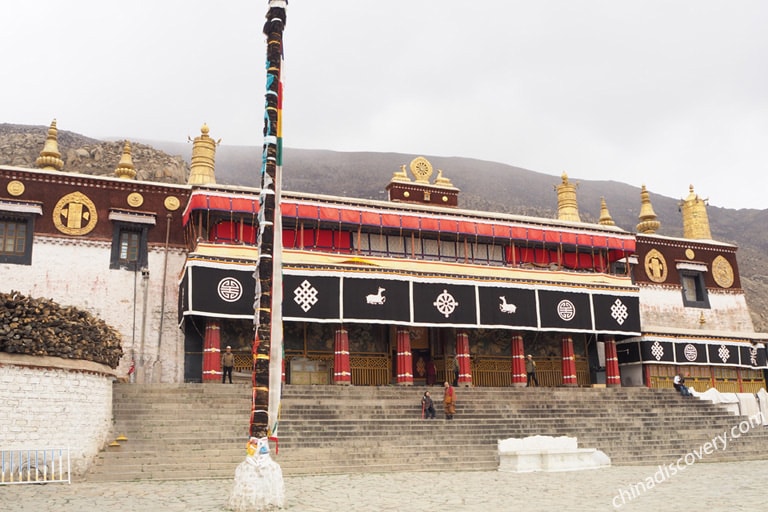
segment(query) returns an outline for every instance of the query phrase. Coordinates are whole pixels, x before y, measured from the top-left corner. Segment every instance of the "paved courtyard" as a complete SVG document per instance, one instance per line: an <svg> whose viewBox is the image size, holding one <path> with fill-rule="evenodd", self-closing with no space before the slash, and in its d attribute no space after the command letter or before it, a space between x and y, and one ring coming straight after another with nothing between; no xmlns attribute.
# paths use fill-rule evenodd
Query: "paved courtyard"
<svg viewBox="0 0 768 512"><path fill-rule="evenodd" d="M577 472L513 474L496 472L400 473L285 477L286 503L284 510L321 512L434 511L466 512L519 511L600 511L621 510L632 511L665 510L751 511L764 509L768 493L768 460L733 463L695 463L674 474L654 466L615 467ZM49 511L78 512L89 510L109 512L136 512L174 511L185 512L223 511L235 476L232 480L156 481L144 482L50 484L0 486L0 501L4 510L31 512Z"/></svg>

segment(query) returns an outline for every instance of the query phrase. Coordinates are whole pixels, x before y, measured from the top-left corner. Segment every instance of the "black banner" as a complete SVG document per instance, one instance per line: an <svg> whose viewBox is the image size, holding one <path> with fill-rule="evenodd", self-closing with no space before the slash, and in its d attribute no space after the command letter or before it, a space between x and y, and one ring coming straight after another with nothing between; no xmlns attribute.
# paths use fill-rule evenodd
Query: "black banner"
<svg viewBox="0 0 768 512"><path fill-rule="evenodd" d="M706 346L708 353L708 359L710 363L715 364L734 366L738 366L740 363L739 352L739 348L731 345L719 344L708 344Z"/></svg>
<svg viewBox="0 0 768 512"><path fill-rule="evenodd" d="M390 321L400 323L410 323L410 285L409 281L344 277L343 282L343 314L345 321Z"/></svg>
<svg viewBox="0 0 768 512"><path fill-rule="evenodd" d="M768 360L766 356L766 350L764 347L750 346L739 346L742 366L750 367L758 369L768 367Z"/></svg>
<svg viewBox="0 0 768 512"><path fill-rule="evenodd" d="M308 276L284 275L283 280L283 318L325 321L340 321L341 317L340 304L340 277L333 277L306 275Z"/></svg>
<svg viewBox="0 0 768 512"><path fill-rule="evenodd" d="M475 297L475 286L462 285L413 282L413 307L415 323L461 325L473 326L477 325L477 319Z"/></svg>
<svg viewBox="0 0 768 512"><path fill-rule="evenodd" d="M253 271L234 268L227 268L192 266L187 268L187 276L183 282L187 282L188 311L193 314L204 316L218 316L230 318L254 318L255 283Z"/></svg>
<svg viewBox="0 0 768 512"><path fill-rule="evenodd" d="M583 293L579 293L548 291L539 291L541 323L542 328L565 330L567 331L582 330L588 331L593 329L590 301L590 295Z"/></svg>
<svg viewBox="0 0 768 512"><path fill-rule="evenodd" d="M640 332L639 297L635 296L623 296L605 295L593 294L593 303L595 319L595 330L599 332Z"/></svg>
<svg viewBox="0 0 768 512"><path fill-rule="evenodd" d="M641 346L641 353L642 361L646 362L675 363L675 356L674 343L670 342L653 340L655 341L644 340L640 342Z"/></svg>
<svg viewBox="0 0 768 512"><path fill-rule="evenodd" d="M530 327L538 327L535 290L524 289L493 287L482 287L478 287L480 312L480 325L487 326Z"/></svg>
<svg viewBox="0 0 768 512"><path fill-rule="evenodd" d="M675 343L675 353L677 364L704 364L708 363L707 350L705 345L697 343Z"/></svg>
<svg viewBox="0 0 768 512"><path fill-rule="evenodd" d="M642 358L640 350L640 343L636 342L630 342L626 343L616 343L617 357L619 364L627 364L641 362Z"/></svg>

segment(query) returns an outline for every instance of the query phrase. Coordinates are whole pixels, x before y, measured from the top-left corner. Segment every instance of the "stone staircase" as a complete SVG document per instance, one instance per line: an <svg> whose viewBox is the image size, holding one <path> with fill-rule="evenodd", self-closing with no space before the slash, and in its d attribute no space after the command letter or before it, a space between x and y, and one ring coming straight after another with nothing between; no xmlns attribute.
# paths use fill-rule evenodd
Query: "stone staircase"
<svg viewBox="0 0 768 512"><path fill-rule="evenodd" d="M454 420L445 420L442 411L442 388L431 388L439 418L432 420L421 420L420 396L427 387L288 386L284 388L279 434L279 453L272 456L281 466L285 475L404 471L491 470L498 468L497 441L504 438L542 435L578 437L579 447L602 449L615 465L669 464L738 425L744 419L708 402L679 396L675 391L638 388L457 388L457 413ZM129 441L101 453L86 480L233 478L235 468L245 457L251 389L247 384L224 385L216 384L148 385L114 384L115 435L125 434ZM768 429L758 426L703 458L702 463L768 458Z"/></svg>

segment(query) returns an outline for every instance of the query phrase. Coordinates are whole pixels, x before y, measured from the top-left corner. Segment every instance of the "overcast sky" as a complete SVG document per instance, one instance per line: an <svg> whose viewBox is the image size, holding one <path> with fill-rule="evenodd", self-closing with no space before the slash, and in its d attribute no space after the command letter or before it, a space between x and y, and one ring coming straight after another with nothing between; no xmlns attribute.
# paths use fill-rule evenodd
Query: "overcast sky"
<svg viewBox="0 0 768 512"><path fill-rule="evenodd" d="M685 0L602 1L492 0L290 0L285 38L284 142L287 147L468 157L501 162L557 176L565 171L574 180L618 180L673 198L687 197L689 183L714 206L768 209L768 1ZM104 0L32 0L3 4L1 38L0 122L46 125L55 117L60 128L96 138L119 137L181 141L198 134L203 121L225 145L262 145L265 39L261 31L268 2L255 0L135 0L127 3Z"/></svg>

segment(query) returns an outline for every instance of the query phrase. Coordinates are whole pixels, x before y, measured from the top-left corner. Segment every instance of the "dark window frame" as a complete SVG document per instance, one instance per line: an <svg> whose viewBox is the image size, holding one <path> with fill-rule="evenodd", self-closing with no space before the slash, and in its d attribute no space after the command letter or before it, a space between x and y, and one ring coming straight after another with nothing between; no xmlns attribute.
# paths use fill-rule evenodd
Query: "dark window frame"
<svg viewBox="0 0 768 512"><path fill-rule="evenodd" d="M698 271L688 270L679 270L680 275L681 291L684 306L695 308L710 309L710 305L708 297L708 293L703 273ZM687 281L688 277L695 286L694 292L696 296L696 300L693 300L688 297L686 285Z"/></svg>
<svg viewBox="0 0 768 512"><path fill-rule="evenodd" d="M114 221L113 233L110 262L110 269L122 269L134 271L148 267L148 234L149 226L144 224L132 223L120 221ZM126 260L121 258L121 249L122 235L126 233L134 233L139 235L137 256L136 260Z"/></svg>
<svg viewBox="0 0 768 512"><path fill-rule="evenodd" d="M12 212L0 211L0 222L19 224L24 224L25 228L24 245L24 253L8 253L0 252L0 263L9 264L31 265L32 261L32 255L35 221L35 216L32 214Z"/></svg>

